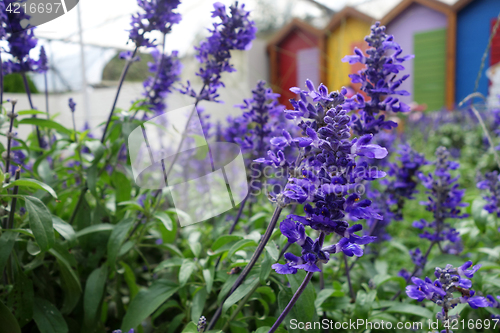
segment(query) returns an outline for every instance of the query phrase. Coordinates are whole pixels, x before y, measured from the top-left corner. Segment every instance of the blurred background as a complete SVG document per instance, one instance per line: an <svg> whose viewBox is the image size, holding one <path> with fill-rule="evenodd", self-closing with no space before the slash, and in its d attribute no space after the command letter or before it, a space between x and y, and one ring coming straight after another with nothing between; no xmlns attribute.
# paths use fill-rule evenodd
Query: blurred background
<svg viewBox="0 0 500 333"><path fill-rule="evenodd" d="M403 46L404 54L421 54L419 58L430 62L410 62L406 71L410 74L419 74L404 87L413 93L405 102L412 103L412 108L423 110L451 108L462 98L462 90L472 92L476 75L495 19L500 7L499 0L255 0L242 1L251 11L260 32L249 52L233 52L232 62L238 72L225 74L222 78L227 87L219 91L224 104L202 103L213 120L222 120L235 112L234 105L251 96L251 90L260 78L270 82L275 90L283 95L282 102L287 104L289 86L302 85L306 78L327 84L330 90L348 86L356 93L357 87L351 85L347 74L356 72L357 68L341 62L343 55L351 54L354 47L366 49L363 37L369 33L369 26L378 19L395 31L409 31L407 35L401 35L397 41ZM107 120L124 62L118 56L120 52L133 49L133 43L127 43L131 15L139 10L135 0L84 0L74 9L57 19L39 26L34 31L39 40L38 47L33 50L33 58L38 59L39 46L44 46L49 58L48 87L51 96L49 106L51 115L58 113L58 120L71 128L71 118L68 106L68 98L72 97L77 104L76 121L79 129L87 122L92 129ZM194 47L207 35L212 22L210 15L213 5L212 0L186 0L178 7L183 19L166 38L166 51L178 50L183 66L181 82L191 81L195 87L200 86L195 74L198 68ZM149 75L148 62L152 61L151 55L142 52L140 62L132 64L117 105L127 110L131 103L141 97L143 89L142 83ZM490 14L479 37L467 41L466 48L470 54L460 55L460 41L468 37L461 35L461 17L471 17L472 22L480 22L479 9ZM500 61L500 37L486 60L479 90L486 94L495 87L493 61ZM19 102L18 110L29 109L21 79L13 74L6 78L6 98L17 98ZM30 73L31 87L35 91L34 106L45 109L43 74ZM193 99L174 92L167 97L168 110L191 104ZM460 62L466 61L470 68L469 79L457 77L463 66ZM454 35L457 45L450 45ZM499 55L497 60L494 55L497 47ZM229 6L233 1L221 0ZM461 81L468 82L463 88ZM451 61L450 52L454 53Z"/></svg>

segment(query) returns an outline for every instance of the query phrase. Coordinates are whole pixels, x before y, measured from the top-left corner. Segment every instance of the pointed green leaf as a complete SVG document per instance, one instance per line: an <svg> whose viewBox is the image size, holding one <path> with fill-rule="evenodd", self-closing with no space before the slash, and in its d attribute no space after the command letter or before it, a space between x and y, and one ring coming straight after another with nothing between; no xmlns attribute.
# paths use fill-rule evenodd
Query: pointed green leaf
<svg viewBox="0 0 500 333"><path fill-rule="evenodd" d="M106 265L104 265L91 273L88 279L85 287L84 298L84 305L85 321L87 325L92 326L97 319L98 312L100 308L101 302L104 294L107 277L108 269Z"/></svg>
<svg viewBox="0 0 500 333"><path fill-rule="evenodd" d="M2 329L4 332L15 333L21 333L21 330L19 325L17 321L8 308L0 301L0 321Z"/></svg>
<svg viewBox="0 0 500 333"><path fill-rule="evenodd" d="M178 291L179 286L167 280L162 279L160 280L156 280L148 289L140 291L137 295L131 302L123 320L122 327L122 331L128 332L132 328L136 328L144 320L149 316L162 304Z"/></svg>
<svg viewBox="0 0 500 333"><path fill-rule="evenodd" d="M48 185L44 183L34 179L19 179L11 182L7 185L3 187L6 188L12 188L16 186L23 187L31 188L41 190L43 190L47 192L53 197L57 200L57 195L53 189Z"/></svg>
<svg viewBox="0 0 500 333"><path fill-rule="evenodd" d="M3 272L8 259L11 253L15 243L15 241L18 235L18 233L11 230L5 230L0 237L0 272Z"/></svg>
<svg viewBox="0 0 500 333"><path fill-rule="evenodd" d="M134 222L134 218L126 218L115 225L111 234L109 238L107 246L108 254L108 263L110 268L114 269L117 256L122 245L128 234L128 233Z"/></svg>
<svg viewBox="0 0 500 333"><path fill-rule="evenodd" d="M173 227L173 223L172 220L169 215L163 212L158 212L156 213L155 213L154 217L161 221L167 230L172 231Z"/></svg>
<svg viewBox="0 0 500 333"><path fill-rule="evenodd" d="M40 298L36 298L34 304L33 313L33 317L41 333L68 333L68 327L62 315L59 311L53 304L46 300Z"/></svg>
<svg viewBox="0 0 500 333"><path fill-rule="evenodd" d="M29 221L30 227L41 250L46 251L51 248L54 244L55 240L52 220L52 216L50 212L46 206L37 198L29 196L26 196L25 199L26 208L29 214Z"/></svg>
<svg viewBox="0 0 500 333"><path fill-rule="evenodd" d="M188 280L196 268L196 264L194 263L192 259L184 259L179 271L179 283L181 286L185 285Z"/></svg>

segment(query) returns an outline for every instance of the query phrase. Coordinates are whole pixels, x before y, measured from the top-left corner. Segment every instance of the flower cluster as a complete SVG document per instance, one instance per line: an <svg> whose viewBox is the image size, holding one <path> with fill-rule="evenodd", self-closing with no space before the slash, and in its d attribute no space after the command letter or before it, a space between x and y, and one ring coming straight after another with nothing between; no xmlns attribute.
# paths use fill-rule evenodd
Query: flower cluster
<svg viewBox="0 0 500 333"><path fill-rule="evenodd" d="M202 91L198 94L191 86L190 82L180 90L181 93L190 95L198 100L202 100L217 101L217 89L225 84L220 80L222 72L235 72L234 67L230 64L231 50L247 50L251 47L251 43L255 36L257 29L254 22L249 19L249 12L244 9L245 5L239 6L237 2L229 7L230 15L226 11L226 7L222 3L218 2L214 4L214 10L211 16L219 18L221 22L213 23L213 29L209 29L211 35L205 40L201 42L199 47L196 47L197 53L196 58L203 65L196 74L202 79L203 85Z"/></svg>
<svg viewBox="0 0 500 333"><path fill-rule="evenodd" d="M489 304L489 307L500 309L500 303L491 295L487 295L486 298ZM491 317L492 319L496 320L500 320L500 315L492 314ZM499 300L500 300L500 296L495 297Z"/></svg>
<svg viewBox="0 0 500 333"><path fill-rule="evenodd" d="M369 133L376 134L382 129L392 129L398 125L392 121L386 121L384 115L377 116L380 111L406 112L410 110L410 107L391 95L408 96L409 92L402 90L398 90L403 81L410 76L405 74L401 79L396 78L397 74L404 69L402 63L414 56L401 56L402 50L398 43L394 41L393 36L385 34L385 27L378 22L371 27L371 34L364 38L370 47L366 52L366 57L360 49L355 49L355 54L343 58L344 62L365 64L366 67L355 74L350 74L352 83L361 83L361 89L371 99L367 101L360 93L346 100L344 110L360 110L359 116L353 114L352 121L352 127L356 134L361 135Z"/></svg>
<svg viewBox="0 0 500 333"><path fill-rule="evenodd" d="M303 135L293 138L287 131L283 131L283 136L275 138L270 142L280 148L276 153L269 151L267 159L262 158L257 161L276 166L284 166L288 168L290 177L284 190L277 198L279 205L295 202L304 205L305 216L290 215L280 224L280 229L290 243L298 243L302 248L302 257L297 257L289 253L285 254L288 264L276 264L272 266L280 274L295 274L298 268L311 272L318 271L317 262L327 262L330 254L342 252L349 256L361 256L363 252L359 245L364 245L373 241L375 237L365 236L361 237L355 234L363 228L359 223L350 227L345 219L347 214L354 219L361 219L380 216L370 208L371 202L366 199L362 200L356 190L366 182L385 176L385 173L369 167L367 158L383 158L388 154L386 149L371 143L373 136L369 134L354 139L350 139L349 115L342 107L345 91L328 93L327 88L321 84L316 91L312 82L307 79L306 84L308 91L293 87L291 91L299 94L300 100L291 100L294 110L285 110L286 118L296 120ZM300 151L294 162L286 159L283 150L286 146L297 147ZM323 248L324 237L331 233L335 233L341 237L338 243ZM305 234L305 225L320 232L320 237L314 241ZM358 163L356 157L365 157L364 161Z"/></svg>
<svg viewBox="0 0 500 333"><path fill-rule="evenodd" d="M49 69L48 63L48 59L44 46L41 46L40 49L39 59L37 62L37 72L42 73L46 73Z"/></svg>
<svg viewBox="0 0 500 333"><path fill-rule="evenodd" d="M457 245L461 243L460 235L456 229L452 228L450 224L445 222L447 219L467 217L467 214L461 214L460 208L468 205L462 201L465 190L458 189L459 184L457 183L458 177L452 178L450 174L450 170L456 170L460 165L456 162L449 160L449 152L443 147L439 147L436 152L435 173L426 175L420 172L419 177L424 187L428 189L427 193L429 194L428 201L421 202L429 212L433 212L434 222L429 222L423 219L419 221L414 221L413 226L424 231L420 236L433 242L439 242L447 240L453 244ZM455 254L459 249L450 246L447 252ZM427 228L432 229L432 231L424 230Z"/></svg>
<svg viewBox="0 0 500 333"><path fill-rule="evenodd" d="M199 319L197 326L197 330L199 333L203 333L205 331L207 323L206 318L203 316L202 315Z"/></svg>
<svg viewBox="0 0 500 333"><path fill-rule="evenodd" d="M237 105L240 109L244 111L242 115L234 118L228 116L228 125L226 130L223 135L226 141L239 144L244 153L252 153L252 159L261 157L272 148L270 142L273 137L281 134L280 128L282 127L279 116L283 114L284 106L279 104L278 99L280 95L273 92L273 89L265 87L266 81L259 81L252 93L252 98L245 99L243 105Z"/></svg>
<svg viewBox="0 0 500 333"><path fill-rule="evenodd" d="M175 82L179 81L182 65L179 60L177 51L173 51L170 55L162 54L156 47L151 53L154 59L154 63L148 63L149 71L155 75L147 78L143 84L145 91L143 94L146 98L146 103L152 106L150 107L155 113L157 115L165 111L166 106L164 101L167 94L172 92L172 87Z"/></svg>
<svg viewBox="0 0 500 333"><path fill-rule="evenodd" d="M423 154L419 154L408 145L403 145L398 152L399 156L396 160L400 163L388 163L389 168L388 171L389 179L383 179L379 182L384 186L383 190L369 189L368 193L373 202L373 207L379 214L383 216L382 220L371 218L366 221L370 231L369 236L376 236L378 242L391 239L386 230L386 228L392 220L398 221L402 220L402 210L407 199L414 199L414 195L419 192L416 190L417 182L416 178L420 168L428 163Z"/></svg>
<svg viewBox="0 0 500 333"><path fill-rule="evenodd" d="M22 73L32 71L37 71L39 66L38 62L33 59L29 56L30 51L35 48L38 42L34 35L34 28L25 29L20 22L28 20L31 17L24 12L24 7L21 5L17 11L6 11L7 20L8 24L5 29L8 35L6 39L7 39L9 47L9 53L13 56L14 60L9 60L3 63L3 70L7 73ZM16 1L12 0L5 0L4 3L5 7L11 6L15 3L21 4L27 0Z"/></svg>
<svg viewBox="0 0 500 333"><path fill-rule="evenodd" d="M493 171L485 174L484 179L477 183L477 187L482 190L487 190L489 194L483 197L487 202L484 208L486 210L491 214L496 212L497 217L500 217L500 176L497 171Z"/></svg>
<svg viewBox="0 0 500 333"><path fill-rule="evenodd" d="M476 265L471 268L473 262L469 261L455 269L452 265L448 265L443 269L436 267L435 274L437 279L434 281L427 277L423 280L416 277L411 278L414 285L406 286L406 292L409 297L415 299L420 302L425 299L430 300L443 309L435 315L438 320L445 322L449 320L457 319L459 315L448 316L448 312L461 303L468 303L472 308L489 307L489 302L485 297L479 296L474 296L475 292L471 290L472 284L471 279L482 265ZM455 297L452 293L460 293L461 297Z"/></svg>
<svg viewBox="0 0 500 333"><path fill-rule="evenodd" d="M147 34L153 31L158 31L165 35L171 31L173 25L179 23L181 19L181 14L174 12L180 4L180 0L137 0L137 3L142 10L143 11L132 16L131 28L129 31L129 37L136 45L138 47L142 46L151 47L155 46L155 40L150 40L147 36Z"/></svg>
<svg viewBox="0 0 500 333"><path fill-rule="evenodd" d="M5 13L5 8L6 10L5 3L3 2L4 1L0 2L0 40L4 39L7 34L6 27L7 22L8 19Z"/></svg>

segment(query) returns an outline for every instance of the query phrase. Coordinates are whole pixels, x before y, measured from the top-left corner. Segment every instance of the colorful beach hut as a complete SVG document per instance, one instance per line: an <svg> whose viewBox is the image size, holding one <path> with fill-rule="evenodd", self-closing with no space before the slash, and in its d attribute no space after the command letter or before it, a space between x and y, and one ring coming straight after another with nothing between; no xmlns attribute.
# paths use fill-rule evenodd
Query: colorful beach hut
<svg viewBox="0 0 500 333"><path fill-rule="evenodd" d="M359 65L352 65L342 62L342 58L347 55L353 54L354 46L362 50L366 50L368 46L363 38L370 33L370 27L374 22L373 18L351 7L346 7L334 15L325 29L325 47L326 53L324 66L327 68L327 78L326 80L329 90L338 90L343 86L351 86L351 81L348 75L352 73L356 73L359 69Z"/></svg>
<svg viewBox="0 0 500 333"><path fill-rule="evenodd" d="M488 44L489 38L498 15L500 11L500 0L460 0L452 6L456 12L457 22L456 73L456 102L458 103L471 93L474 92L476 79L481 65L483 54ZM479 82L477 91L486 96L488 92L489 84L489 80L486 75L487 68L500 62L500 28L493 39L490 51L487 54Z"/></svg>
<svg viewBox="0 0 500 333"><path fill-rule="evenodd" d="M427 110L437 110L445 107L452 109L454 105L455 85L454 75L455 71L455 36L456 16L451 7L439 1L431 0L403 0L380 21L387 28L386 32L392 36L402 47L404 54L414 54L415 58L404 62L405 69L401 74L410 74L409 78L404 82L401 88L410 92L411 96L402 96L401 100L407 103L414 101L418 103L427 105Z"/></svg>
<svg viewBox="0 0 500 333"><path fill-rule="evenodd" d="M298 19L293 19L290 23L283 27L269 42L267 48L270 60L270 80L274 91L281 94L280 101L283 105L291 106L288 100L297 96L288 90L292 87L305 87L305 79L311 79L317 86L322 80L322 73L321 64L323 63L322 56L323 44L322 35L322 31Z"/></svg>

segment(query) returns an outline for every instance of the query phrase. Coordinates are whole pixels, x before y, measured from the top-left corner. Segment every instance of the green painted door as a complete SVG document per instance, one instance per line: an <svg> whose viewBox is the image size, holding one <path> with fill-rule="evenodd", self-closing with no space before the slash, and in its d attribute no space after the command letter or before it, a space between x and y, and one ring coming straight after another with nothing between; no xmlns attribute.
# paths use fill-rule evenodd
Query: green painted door
<svg viewBox="0 0 500 333"><path fill-rule="evenodd" d="M414 34L414 54L415 52L413 77L414 83L414 100L420 104L427 104L427 110L438 110L445 106L445 90L446 68L446 29L439 29L430 31Z"/></svg>

